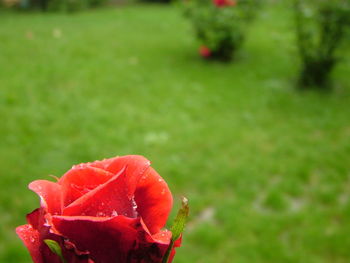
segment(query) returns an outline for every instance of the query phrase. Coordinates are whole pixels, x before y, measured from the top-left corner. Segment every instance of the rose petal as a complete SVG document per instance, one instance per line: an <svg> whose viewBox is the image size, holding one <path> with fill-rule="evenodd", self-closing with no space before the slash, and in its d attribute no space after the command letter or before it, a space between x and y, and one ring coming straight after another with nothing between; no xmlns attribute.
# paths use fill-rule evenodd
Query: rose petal
<svg viewBox="0 0 350 263"><path fill-rule="evenodd" d="M169 244L170 240L171 240L172 232L167 230L164 230L152 236L152 239L156 242L158 243ZM180 238L175 241L174 244L173 248L174 248L171 252L168 263L171 263L176 253L175 247L176 248L181 246L182 239L182 235L181 234Z"/></svg>
<svg viewBox="0 0 350 263"><path fill-rule="evenodd" d="M60 247L61 248L63 257L65 258L67 262L72 263L88 263L89 261L88 253L80 253L80 251L76 249L75 244L72 243L67 246L65 239L60 235L55 234L51 233L47 233L46 237L41 237L42 241L46 239L48 239L56 241ZM46 243L42 242L40 248L41 254L45 263L62 263L62 262L58 255L52 252L50 248L48 247Z"/></svg>
<svg viewBox="0 0 350 263"><path fill-rule="evenodd" d="M40 229L44 223L44 215L45 213L43 208L38 208L31 212L32 213L27 214L26 218L28 223L35 229L40 231Z"/></svg>
<svg viewBox="0 0 350 263"><path fill-rule="evenodd" d="M23 242L29 251L34 263L44 263L41 254L39 247L40 249L40 236L38 231L34 229L33 228L30 224L28 224L17 227L16 230L17 235L21 238Z"/></svg>
<svg viewBox="0 0 350 263"><path fill-rule="evenodd" d="M118 216L113 218L107 218L85 217L80 216L76 217L66 216L55 216L51 219L54 225L54 230L57 231L74 242L79 250L84 251L86 250L90 252L90 257L96 262L100 263L123 262L127 262L128 253L133 250L137 236L137 226L139 223L139 219L133 219L122 216Z"/></svg>
<svg viewBox="0 0 350 263"><path fill-rule="evenodd" d="M85 194L111 179L113 176L113 174L99 168L93 167L88 164L80 164L82 165L75 166L70 170L59 180L59 184L62 186L62 190L63 202L64 207L68 205Z"/></svg>
<svg viewBox="0 0 350 263"><path fill-rule="evenodd" d="M173 203L173 199L170 191L167 184L154 169L150 167L146 172L141 178L137 186L135 193L135 201L138 206L137 211L147 226L151 234L154 234L159 232L161 228L163 228L166 223L169 214L172 208Z"/></svg>
<svg viewBox="0 0 350 263"><path fill-rule="evenodd" d="M68 206L72 202L110 179L114 175L120 172L120 170L126 167L127 180L128 197L132 198L138 181L150 165L150 163L145 157L134 155L129 155L127 156L118 157L102 160L104 161L96 161L92 163L84 163L75 166L62 177L59 182L62 186L64 206Z"/></svg>
<svg viewBox="0 0 350 263"><path fill-rule="evenodd" d="M127 183L126 181L128 197L132 198L139 180L150 166L150 161L145 158L145 157L137 155L128 155L123 157L114 158L110 163L106 169L108 171L116 174L122 169L126 166L126 177Z"/></svg>
<svg viewBox="0 0 350 263"><path fill-rule="evenodd" d="M168 230L165 230L161 231L153 235L152 236L153 240L159 243L169 244L172 236L172 232Z"/></svg>
<svg viewBox="0 0 350 263"><path fill-rule="evenodd" d="M98 160L90 163L87 163L87 165L105 170L106 170L106 169L110 164L111 163L116 159L120 157L117 156L115 157L102 160Z"/></svg>
<svg viewBox="0 0 350 263"><path fill-rule="evenodd" d="M104 184L97 187L93 190L76 200L63 210L63 215L75 216L80 215L95 216L99 217L114 216L122 214L128 217L136 217L136 211L133 205L133 200L128 198L126 191L127 189L125 181L125 169L123 169L117 174Z"/></svg>
<svg viewBox="0 0 350 263"><path fill-rule="evenodd" d="M166 183L153 168L150 168L150 162L142 156L132 155L115 158L106 169L111 172L115 173L124 167L127 167L126 176L129 198L135 195L135 200L138 207L137 210L141 216L152 234L157 233L165 224L172 207L173 199L170 191Z"/></svg>
<svg viewBox="0 0 350 263"><path fill-rule="evenodd" d="M90 257L97 263L125 262L132 263L160 263L170 243L161 243L155 242L153 238L144 230L139 217L134 219L121 216L110 218L102 218L82 216L53 216L52 221L54 226L53 231L58 234L62 235L74 242L79 250L86 250L90 252ZM176 252L172 251L172 256Z"/></svg>
<svg viewBox="0 0 350 263"><path fill-rule="evenodd" d="M16 227L16 232L23 242L29 251L34 263L62 263L59 257L50 250L43 240L48 239L55 240L60 246L62 250L64 256L68 262L73 263L93 263L93 261L89 260L88 256L81 252L75 249L75 245L72 243L72 248L68 248L64 245L65 241L62 236L57 235L49 232L49 227L41 227L40 231L35 229L29 224ZM30 214L34 215L36 210Z"/></svg>
<svg viewBox="0 0 350 263"><path fill-rule="evenodd" d="M29 184L29 189L33 191L40 196L41 202L41 206L45 209L46 209L48 213L56 214L60 214L61 212L62 205L61 190L61 186L58 184L50 181L44 180L36 180Z"/></svg>

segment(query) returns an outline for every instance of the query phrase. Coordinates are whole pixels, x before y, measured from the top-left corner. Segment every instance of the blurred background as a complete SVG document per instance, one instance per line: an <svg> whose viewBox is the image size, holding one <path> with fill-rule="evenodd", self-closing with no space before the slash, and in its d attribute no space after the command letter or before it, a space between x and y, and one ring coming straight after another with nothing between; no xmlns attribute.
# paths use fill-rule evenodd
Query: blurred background
<svg viewBox="0 0 350 263"><path fill-rule="evenodd" d="M167 181L177 201L170 219L174 217L183 194L190 200L191 213L181 248L177 249L176 263L246 263L273 262L344 263L350 261L350 168L349 164L350 150L350 75L349 45L343 45L338 51L339 61L332 72L332 88L325 91L314 89L299 89L295 87L301 62L298 52L292 4L287 1L265 1L244 31L245 40L232 63L202 59L198 53L199 42L196 38L191 24L183 14L182 7L175 3L131 2L107 2L101 6L77 10L64 7L42 10L41 3L36 3L33 8L27 6L30 1L5 1L0 13L0 263L31 263L28 252L14 232L15 227L25 223L25 215L37 207L39 203L37 196L27 189L28 182L38 179L48 179L50 175L61 176L74 164L127 154L141 154L152 160L152 165Z"/></svg>

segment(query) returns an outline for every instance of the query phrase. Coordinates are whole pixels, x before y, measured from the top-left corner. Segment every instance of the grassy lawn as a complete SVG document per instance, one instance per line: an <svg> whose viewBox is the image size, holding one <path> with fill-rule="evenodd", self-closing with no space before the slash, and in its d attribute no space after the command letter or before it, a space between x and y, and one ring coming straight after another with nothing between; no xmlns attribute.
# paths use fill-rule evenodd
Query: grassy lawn
<svg viewBox="0 0 350 263"><path fill-rule="evenodd" d="M48 178L49 173L60 176L74 164L125 154L142 154L152 160L153 165L168 182L176 198L185 195L189 198L192 210L182 247L178 251L175 263L257 263L261 262L344 263L350 261L350 168L349 164L350 150L350 60L344 60L334 72L335 88L332 93L298 92L293 87L298 61L296 57L289 9L285 5L273 5L264 7L248 34L248 38L237 62L232 64L209 63L197 57L197 46L187 22L175 7L151 5L142 5L90 11L72 15L50 14L0 13L0 180L0 263L30 263L29 255L13 231L16 226L25 222L25 214L38 206L38 198L26 188L31 180Z"/></svg>

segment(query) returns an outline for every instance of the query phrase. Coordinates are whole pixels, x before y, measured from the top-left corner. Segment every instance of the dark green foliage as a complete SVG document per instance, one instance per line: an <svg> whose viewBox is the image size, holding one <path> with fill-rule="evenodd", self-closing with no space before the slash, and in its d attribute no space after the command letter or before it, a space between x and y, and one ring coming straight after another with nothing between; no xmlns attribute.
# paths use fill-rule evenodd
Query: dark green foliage
<svg viewBox="0 0 350 263"><path fill-rule="evenodd" d="M142 0L140 1L146 2L161 3L170 3L173 1L169 0Z"/></svg>
<svg viewBox="0 0 350 263"><path fill-rule="evenodd" d="M49 0L48 3L48 10L53 11L63 11L72 12L84 9L88 7L88 1L86 0Z"/></svg>
<svg viewBox="0 0 350 263"><path fill-rule="evenodd" d="M295 0L295 15L296 21L297 43L299 49L301 60L301 66L299 78L299 86L303 88L312 87L324 88L329 87L330 75L333 69L339 60L337 52L344 40L349 40L346 37L346 31L350 24L350 2L346 0L336 0L332 1L318 0L309 0L305 1Z"/></svg>
<svg viewBox="0 0 350 263"><path fill-rule="evenodd" d="M110 1L107 0L88 0L88 3L90 7L94 7L103 5L107 3L108 2Z"/></svg>
<svg viewBox="0 0 350 263"><path fill-rule="evenodd" d="M18 0L13 6L23 9L39 9L45 11L55 11L72 12L82 10L86 8L99 6L104 4L109 0Z"/></svg>

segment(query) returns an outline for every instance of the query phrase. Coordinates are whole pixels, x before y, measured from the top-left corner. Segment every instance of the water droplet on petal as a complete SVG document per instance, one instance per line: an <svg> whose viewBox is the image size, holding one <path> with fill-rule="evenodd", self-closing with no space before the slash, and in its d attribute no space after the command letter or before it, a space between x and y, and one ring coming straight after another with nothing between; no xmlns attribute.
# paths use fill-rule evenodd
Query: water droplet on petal
<svg viewBox="0 0 350 263"><path fill-rule="evenodd" d="M118 216L118 214L116 210L113 210L112 215L113 217Z"/></svg>
<svg viewBox="0 0 350 263"><path fill-rule="evenodd" d="M97 215L97 216L102 217L106 216L104 215L106 214L102 212L98 212Z"/></svg>
<svg viewBox="0 0 350 263"><path fill-rule="evenodd" d="M137 205L137 204L133 198L132 200L132 206L134 210L136 210L138 206Z"/></svg>

